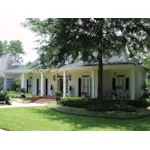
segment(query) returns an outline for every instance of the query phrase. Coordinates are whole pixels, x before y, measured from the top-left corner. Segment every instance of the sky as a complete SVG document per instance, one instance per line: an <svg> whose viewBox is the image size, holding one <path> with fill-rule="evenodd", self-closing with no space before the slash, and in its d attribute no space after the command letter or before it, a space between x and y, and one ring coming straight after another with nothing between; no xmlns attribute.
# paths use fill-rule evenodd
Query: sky
<svg viewBox="0 0 150 150"><path fill-rule="evenodd" d="M36 47L36 43L35 41L36 39L35 34L28 29L25 28L20 25L20 23L25 21L25 18L20 19L20 18L15 19L9 18L11 19L8 18L4 19L0 19L0 39L1 41L8 40L6 41L16 40L20 40L23 44L23 46L24 50L27 54L23 56L23 64L24 64L29 61L33 62L38 56L36 52L37 51L33 49Z"/></svg>

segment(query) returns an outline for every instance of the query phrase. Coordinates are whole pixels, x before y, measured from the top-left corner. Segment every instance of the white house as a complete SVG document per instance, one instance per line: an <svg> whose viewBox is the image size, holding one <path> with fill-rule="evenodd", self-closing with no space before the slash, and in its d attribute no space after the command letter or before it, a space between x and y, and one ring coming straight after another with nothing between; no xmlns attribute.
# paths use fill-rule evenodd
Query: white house
<svg viewBox="0 0 150 150"><path fill-rule="evenodd" d="M18 78L19 77L18 74L8 74L7 76L7 80L6 77L4 81L4 76L5 76L4 72L8 70L22 67L22 65L16 61L14 57L9 55L10 54L5 54L7 55L0 56L0 90L3 90L3 82L7 82L7 89L12 89L12 82L14 78Z"/></svg>
<svg viewBox="0 0 150 150"><path fill-rule="evenodd" d="M97 97L98 79L98 68L97 64L90 65L79 62L74 62L76 63L66 65L58 69L50 69L52 70L47 69L43 70L33 70L25 68L26 67L7 70L5 73L5 78L11 74L21 74L21 87L26 89L27 92L35 94L42 96L48 95L49 96L54 96L57 91L61 91L63 94L63 96L81 96L81 93L85 92L86 93L93 98ZM118 86L120 87L122 91L128 91L130 99L134 99L138 97L142 96L142 89L146 75L145 71L141 65L130 63L128 55L125 51L119 56L114 56L108 60L104 59L103 72L103 91L106 97L110 91L115 91ZM4 87L5 91L7 88L7 84L5 81Z"/></svg>

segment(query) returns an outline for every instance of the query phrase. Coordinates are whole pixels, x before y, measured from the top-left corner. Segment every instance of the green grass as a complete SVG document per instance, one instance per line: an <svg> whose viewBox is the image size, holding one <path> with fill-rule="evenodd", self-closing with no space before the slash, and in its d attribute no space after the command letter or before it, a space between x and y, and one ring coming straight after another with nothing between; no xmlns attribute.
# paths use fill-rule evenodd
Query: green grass
<svg viewBox="0 0 150 150"><path fill-rule="evenodd" d="M25 108L1 108L0 111L0 128L3 128L8 130L19 131L50 131L48 130L56 131L60 131L58 130L65 131L71 131L80 130L78 131L85 130L91 130L89 131L96 130L133 130L150 130L150 118L146 118L133 120L122 120L106 119L90 117L81 116L73 115L68 115L52 111L52 110L48 109L45 107L27 107Z"/></svg>

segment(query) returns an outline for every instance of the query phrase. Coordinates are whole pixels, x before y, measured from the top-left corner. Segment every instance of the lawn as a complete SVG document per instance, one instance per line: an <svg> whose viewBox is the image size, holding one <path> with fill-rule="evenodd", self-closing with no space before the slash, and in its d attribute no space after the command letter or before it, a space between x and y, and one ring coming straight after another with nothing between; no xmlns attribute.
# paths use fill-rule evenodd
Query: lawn
<svg viewBox="0 0 150 150"><path fill-rule="evenodd" d="M138 130L150 130L150 118L146 118L133 120L122 120L106 119L90 117L63 114L58 112L53 111L44 107L28 107L24 108L1 108L0 111L0 128L3 128L8 130L19 131L51 131L49 130L56 131L73 131L80 130L78 131L85 130L91 130L89 131L96 130L120 130L128 130L126 131L131 130L131 131Z"/></svg>

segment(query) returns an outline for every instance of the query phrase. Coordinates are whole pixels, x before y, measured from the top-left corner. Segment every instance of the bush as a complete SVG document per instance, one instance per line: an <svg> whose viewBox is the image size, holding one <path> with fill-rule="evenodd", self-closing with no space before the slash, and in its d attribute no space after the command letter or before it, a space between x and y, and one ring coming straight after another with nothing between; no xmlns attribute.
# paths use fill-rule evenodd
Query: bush
<svg viewBox="0 0 150 150"><path fill-rule="evenodd" d="M95 99L84 97L64 97L59 100L61 101L58 101L58 105L59 104L66 106L81 108L88 108L88 110L107 111L115 110L122 111L130 111L128 112L136 111L136 107L145 107L149 106L150 102L150 99L140 100L101 100L100 103L100 105L97 99Z"/></svg>
<svg viewBox="0 0 150 150"><path fill-rule="evenodd" d="M61 96L62 96L62 95L61 91L58 91L54 94L56 94L56 101L59 101Z"/></svg>
<svg viewBox="0 0 150 150"><path fill-rule="evenodd" d="M10 104L9 101L9 97L6 91L1 91L0 94L0 101L4 101L6 104Z"/></svg>
<svg viewBox="0 0 150 150"><path fill-rule="evenodd" d="M127 105L123 105L115 104L116 105L108 106L104 106L96 105L98 106L94 105L90 106L87 108L87 110L92 111L121 111L132 112L136 112L136 107Z"/></svg>
<svg viewBox="0 0 150 150"><path fill-rule="evenodd" d="M30 100L32 98L29 96L25 98L27 99L25 100Z"/></svg>
<svg viewBox="0 0 150 150"><path fill-rule="evenodd" d="M23 93L26 93L26 90L23 88L22 88L19 90Z"/></svg>
<svg viewBox="0 0 150 150"><path fill-rule="evenodd" d="M57 95L55 96L62 96L62 95L61 91L57 91L55 94Z"/></svg>
<svg viewBox="0 0 150 150"><path fill-rule="evenodd" d="M13 90L15 90L21 86L21 82L20 78L15 78L17 79L13 79L13 84L12 82Z"/></svg>
<svg viewBox="0 0 150 150"><path fill-rule="evenodd" d="M122 106L127 105L136 107L141 108L139 107L143 108L141 107L146 107L150 105L150 100L146 99L142 99L144 100L105 100L101 101L101 103L100 104L105 107L106 106L121 105ZM89 100L92 101L94 100ZM96 100L95 102L97 102Z"/></svg>
<svg viewBox="0 0 150 150"><path fill-rule="evenodd" d="M26 96L23 92L20 97L23 99L24 98L26 98Z"/></svg>
<svg viewBox="0 0 150 150"><path fill-rule="evenodd" d="M88 105L88 99L84 97L64 97L59 100L61 101L58 101L58 105L59 104L66 106L74 107L81 108L86 108Z"/></svg>
<svg viewBox="0 0 150 150"><path fill-rule="evenodd" d="M29 93L25 93L24 94L24 89L22 90L23 92L21 93L14 91L8 91L8 95L12 98L22 98L22 95L24 95L27 97L31 97L36 95ZM25 96L23 96L23 97L24 97Z"/></svg>
<svg viewBox="0 0 150 150"><path fill-rule="evenodd" d="M143 99L150 105L150 99L149 98L145 98L147 99Z"/></svg>
<svg viewBox="0 0 150 150"><path fill-rule="evenodd" d="M141 108L139 107L145 107L149 106L149 102L147 101L146 100L147 99L142 100L130 100L126 101L129 103L127 104L133 106Z"/></svg>

